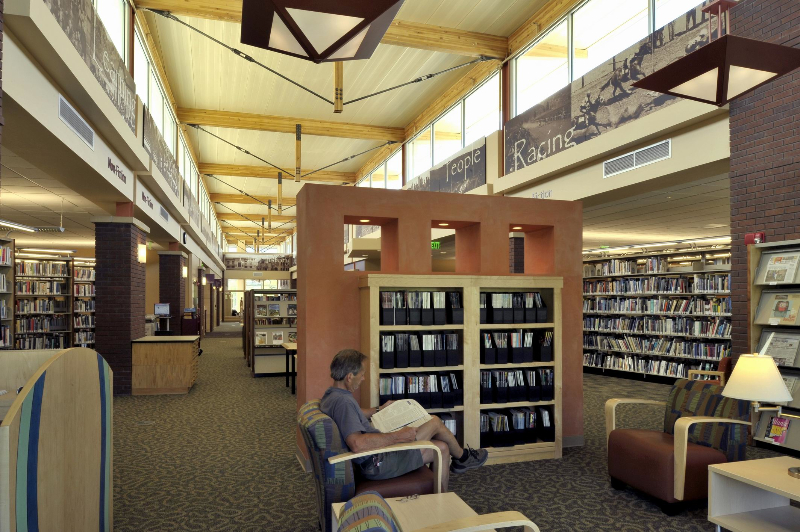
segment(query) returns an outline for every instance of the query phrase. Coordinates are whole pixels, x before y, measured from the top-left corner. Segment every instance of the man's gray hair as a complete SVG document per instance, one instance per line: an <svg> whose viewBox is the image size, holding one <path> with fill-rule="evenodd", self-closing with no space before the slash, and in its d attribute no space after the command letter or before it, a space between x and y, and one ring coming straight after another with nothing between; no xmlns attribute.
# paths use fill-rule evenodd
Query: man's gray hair
<svg viewBox="0 0 800 532"><path fill-rule="evenodd" d="M368 357L362 353L353 349L344 349L336 354L332 361L330 366L331 376L334 381L342 381L350 374L356 374L361 371L364 362Z"/></svg>

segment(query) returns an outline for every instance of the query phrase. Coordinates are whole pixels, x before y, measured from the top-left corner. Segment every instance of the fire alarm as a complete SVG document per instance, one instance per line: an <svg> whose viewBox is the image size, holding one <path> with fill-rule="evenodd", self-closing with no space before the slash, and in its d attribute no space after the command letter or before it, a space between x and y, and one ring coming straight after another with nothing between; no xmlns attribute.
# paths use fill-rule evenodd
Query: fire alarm
<svg viewBox="0 0 800 532"><path fill-rule="evenodd" d="M746 234L744 239L745 245L755 244L759 244L765 242L765 232L757 232L755 233L750 233Z"/></svg>

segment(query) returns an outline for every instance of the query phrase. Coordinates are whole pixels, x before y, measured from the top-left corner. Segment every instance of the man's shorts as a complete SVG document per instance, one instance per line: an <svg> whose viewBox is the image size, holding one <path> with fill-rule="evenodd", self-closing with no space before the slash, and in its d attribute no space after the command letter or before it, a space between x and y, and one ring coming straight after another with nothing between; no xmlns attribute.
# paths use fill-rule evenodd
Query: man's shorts
<svg viewBox="0 0 800 532"><path fill-rule="evenodd" d="M379 480L395 478L420 468L424 465L421 451L416 449L385 453L380 453L367 458L367 460L360 465L363 475L369 480Z"/></svg>

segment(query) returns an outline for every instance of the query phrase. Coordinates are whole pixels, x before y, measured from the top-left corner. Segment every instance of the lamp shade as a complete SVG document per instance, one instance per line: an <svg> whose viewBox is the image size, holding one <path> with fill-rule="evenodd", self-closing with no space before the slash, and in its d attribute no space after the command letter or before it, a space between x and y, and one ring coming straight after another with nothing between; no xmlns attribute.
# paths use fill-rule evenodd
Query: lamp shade
<svg viewBox="0 0 800 532"><path fill-rule="evenodd" d="M791 401L792 397L787 388L773 358L769 356L753 354L749 354L740 356L728 381L723 391L723 396L742 400L775 403Z"/></svg>
<svg viewBox="0 0 800 532"><path fill-rule="evenodd" d="M250 45L318 63L369 58L377 47L403 3L403 0L351 0L345 1L317 0L244 0L242 6L241 42Z"/></svg>
<svg viewBox="0 0 800 532"><path fill-rule="evenodd" d="M800 49L729 35L725 35L634 83L635 87L720 106L724 105L741 95L790 72L800 66Z"/></svg>

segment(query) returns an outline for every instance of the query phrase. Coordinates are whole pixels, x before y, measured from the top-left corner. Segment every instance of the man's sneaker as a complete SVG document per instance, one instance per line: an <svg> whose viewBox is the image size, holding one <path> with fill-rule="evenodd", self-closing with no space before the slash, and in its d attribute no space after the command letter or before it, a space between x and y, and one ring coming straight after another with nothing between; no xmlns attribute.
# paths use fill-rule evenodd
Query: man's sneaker
<svg viewBox="0 0 800 532"><path fill-rule="evenodd" d="M488 458L488 451L485 449L474 449L467 447L466 449L469 453L468 458L463 463L457 459L453 460L450 467L451 472L455 474L462 474L469 470L477 468L485 464Z"/></svg>

